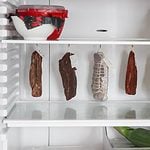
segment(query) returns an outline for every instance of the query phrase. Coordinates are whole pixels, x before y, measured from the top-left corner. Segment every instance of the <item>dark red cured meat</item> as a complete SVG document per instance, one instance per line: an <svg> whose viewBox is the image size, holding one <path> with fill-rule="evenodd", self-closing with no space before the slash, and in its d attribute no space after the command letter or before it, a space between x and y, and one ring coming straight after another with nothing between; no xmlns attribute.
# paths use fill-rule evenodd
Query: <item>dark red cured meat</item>
<svg viewBox="0 0 150 150"><path fill-rule="evenodd" d="M131 51L129 55L128 61L126 74L125 89L126 93L130 95L134 95L136 94L137 82L137 69L135 59L135 55L133 51Z"/></svg>
<svg viewBox="0 0 150 150"><path fill-rule="evenodd" d="M32 89L32 96L35 97L40 97L42 94L42 56L40 56L40 54L36 51L35 51L32 53L31 62L29 75L30 85Z"/></svg>
<svg viewBox="0 0 150 150"><path fill-rule="evenodd" d="M71 55L75 55L74 54L67 52L63 57L60 61L59 59L59 69L61 76L63 85L64 91L66 98L66 100L69 100L76 96L77 81L75 72L76 68L74 67L72 68L70 57Z"/></svg>

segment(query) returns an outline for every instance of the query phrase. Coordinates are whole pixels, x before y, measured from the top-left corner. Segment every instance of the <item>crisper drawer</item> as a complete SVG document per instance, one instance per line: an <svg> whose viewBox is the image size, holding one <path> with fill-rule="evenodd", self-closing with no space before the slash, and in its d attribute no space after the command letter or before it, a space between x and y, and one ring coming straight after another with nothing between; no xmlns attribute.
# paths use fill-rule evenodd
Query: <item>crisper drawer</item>
<svg viewBox="0 0 150 150"><path fill-rule="evenodd" d="M119 135L115 130L111 128L85 127L79 128L75 127L63 128L65 127L61 128L12 128L0 135L0 142L1 150L150 150L150 148L137 148L135 147L124 138Z"/></svg>
<svg viewBox="0 0 150 150"><path fill-rule="evenodd" d="M109 143L111 147L112 150L150 150L150 147L136 147L123 136L113 128L106 128L106 139ZM133 127L134 129L137 128L148 128L149 130L149 127ZM140 135L141 137L143 136L144 139L144 135ZM137 139L139 138L135 137L133 137ZM147 139L146 137L145 139ZM137 143L139 143L138 141Z"/></svg>

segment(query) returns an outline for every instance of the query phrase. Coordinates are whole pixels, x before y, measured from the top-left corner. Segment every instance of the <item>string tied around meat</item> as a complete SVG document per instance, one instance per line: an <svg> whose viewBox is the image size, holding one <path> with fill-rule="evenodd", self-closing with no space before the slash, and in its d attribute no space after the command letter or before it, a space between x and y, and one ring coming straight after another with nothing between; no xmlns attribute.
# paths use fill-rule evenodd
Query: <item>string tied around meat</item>
<svg viewBox="0 0 150 150"><path fill-rule="evenodd" d="M93 70L92 85L91 85L93 96L96 100L100 100L102 101L107 100L108 84L109 70L109 66L107 62L109 62L105 57L105 56L101 49L101 45L100 44L100 49L95 53L94 54L94 65ZM109 64L111 64L110 62Z"/></svg>

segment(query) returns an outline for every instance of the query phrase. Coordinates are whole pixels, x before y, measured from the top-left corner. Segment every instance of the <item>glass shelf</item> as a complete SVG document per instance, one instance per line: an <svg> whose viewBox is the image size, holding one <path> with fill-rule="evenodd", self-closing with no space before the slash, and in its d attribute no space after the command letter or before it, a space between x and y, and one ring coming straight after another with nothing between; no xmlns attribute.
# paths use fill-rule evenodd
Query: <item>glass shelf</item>
<svg viewBox="0 0 150 150"><path fill-rule="evenodd" d="M22 149L24 150L93 150L91 148L80 146L53 146L45 147L47 146L43 147L32 147Z"/></svg>
<svg viewBox="0 0 150 150"><path fill-rule="evenodd" d="M148 126L150 123L150 102L148 101L137 102L135 101L109 101L105 102L85 101L75 101L65 102L59 101L55 101L53 102L18 102L13 109L8 117L4 121L4 123L6 123L8 127L33 126L45 126L43 127L50 126L138 126Z"/></svg>
<svg viewBox="0 0 150 150"><path fill-rule="evenodd" d="M23 44L93 44L91 45L95 44L114 45L112 44L117 45L150 45L150 39L139 39L141 38L134 39L136 38L130 39L132 38L128 39L127 38L123 39L112 38L106 39L98 39L90 38L92 39L88 38L89 39L83 38L62 38L62 39L46 41L27 40L15 39L11 39L3 40L0 42L5 43L12 44L10 43Z"/></svg>

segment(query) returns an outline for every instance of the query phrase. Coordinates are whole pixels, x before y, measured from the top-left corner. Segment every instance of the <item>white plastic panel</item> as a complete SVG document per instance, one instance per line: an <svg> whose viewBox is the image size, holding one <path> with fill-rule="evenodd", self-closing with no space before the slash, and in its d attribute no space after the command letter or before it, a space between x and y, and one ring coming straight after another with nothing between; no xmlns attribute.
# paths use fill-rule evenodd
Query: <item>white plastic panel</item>
<svg viewBox="0 0 150 150"><path fill-rule="evenodd" d="M6 15L10 13L14 13L15 11L16 6L14 5L16 5L16 1L12 0L13 1L7 0L1 0L0 3L0 23L1 21L0 26L1 24L0 33L0 39L7 39L9 37L14 37L18 36L18 34L14 28L12 30L12 23L10 23L8 19L7 20Z"/></svg>
<svg viewBox="0 0 150 150"><path fill-rule="evenodd" d="M6 37L11 37L16 36L16 33L18 32L11 30L13 31L7 30L3 30L5 29L1 30L0 31L0 38L3 39L8 38Z"/></svg>
<svg viewBox="0 0 150 150"><path fill-rule="evenodd" d="M11 5L16 6L17 6L19 2L19 0L1 0L0 3L1 4L6 4L8 6L13 6Z"/></svg>
<svg viewBox="0 0 150 150"><path fill-rule="evenodd" d="M115 24L115 7L116 1L106 0L95 0L94 2L90 0L84 0L82 1L78 0L71 2L68 0L61 0L63 1L56 0L52 0L50 1L52 5L60 5L65 6L66 10L67 8L69 12L68 18L66 20L63 32L62 37L71 37L71 38L75 37L79 38L83 37L85 38L89 37L93 38L97 37L98 38L113 37L115 34L115 29L116 31ZM108 30L108 33L97 33L99 32L95 31L99 29L104 29Z"/></svg>
<svg viewBox="0 0 150 150"><path fill-rule="evenodd" d="M14 105L14 101L16 100L18 95L19 95L19 50L18 52L19 47L15 45L9 45L1 44L0 55L1 53L0 62L0 90L0 97L1 101L0 102L0 106L3 106L1 107L0 108L0 116L7 116L8 114L11 110Z"/></svg>
<svg viewBox="0 0 150 150"><path fill-rule="evenodd" d="M16 128L10 129L6 132L0 134L0 145L2 149L3 150L149 150L149 148L136 148L118 133L113 129L109 128L107 128L107 134L105 133L103 128L87 128L83 127L85 128L51 128L50 132L51 134L50 138L48 138L48 128Z"/></svg>
<svg viewBox="0 0 150 150"><path fill-rule="evenodd" d="M95 128L81 127L83 128L77 127L79 128L74 127L68 128L70 127L65 128L66 127L62 128L51 128L50 131L50 144L53 145L63 145L61 146L69 145L67 146L76 145L81 145L85 147L91 147L93 149L98 150L102 150L103 148L103 139L104 137L103 132L103 128Z"/></svg>
<svg viewBox="0 0 150 150"><path fill-rule="evenodd" d="M5 142L6 146L6 147L1 150L54 150L81 150L103 150L103 146L107 142L103 143L103 139L104 140L106 141L105 136L103 132L103 128L85 128L81 127L83 128L64 128L58 129L54 128L51 130L50 131L51 135L49 138L48 134L49 132L48 128L11 128L4 134L2 138L2 143L4 144ZM55 129L55 133L54 130L54 129ZM75 131L74 133L72 132ZM68 134L65 133L67 132Z"/></svg>
<svg viewBox="0 0 150 150"><path fill-rule="evenodd" d="M5 133L0 135L0 141L2 145L3 145L2 150L113 150L112 146L110 143L109 139L104 130L104 128L87 128L84 127L80 128L51 128L50 133L50 138L48 135L49 131L48 128L11 128L6 132Z"/></svg>
<svg viewBox="0 0 150 150"><path fill-rule="evenodd" d="M33 0L20 0L20 4L23 5L21 4L30 5L49 5L49 0L39 0L41 1Z"/></svg>
<svg viewBox="0 0 150 150"><path fill-rule="evenodd" d="M49 146L45 147L47 146L43 147L33 147L22 149L25 150L30 150L28 149L37 150L97 150L95 149L91 146L91 147L77 146L59 146L55 145L57 146Z"/></svg>
<svg viewBox="0 0 150 150"><path fill-rule="evenodd" d="M14 100L15 102L16 98L16 97L13 99L11 99L11 103L9 105L3 106L0 107L0 115L1 117L5 117L8 116L8 115L14 106L15 104Z"/></svg>
<svg viewBox="0 0 150 150"><path fill-rule="evenodd" d="M3 149L0 150L22 150L27 149L29 150L33 148L31 147L37 147L48 146L48 128L14 128L10 128L6 133L6 139L2 142L6 142L6 144L7 148Z"/></svg>
<svg viewBox="0 0 150 150"><path fill-rule="evenodd" d="M2 142L0 140L0 149L4 148L2 146Z"/></svg>
<svg viewBox="0 0 150 150"><path fill-rule="evenodd" d="M5 135L0 135L0 146L1 150L7 150L8 149L7 145L8 147L7 143L7 139Z"/></svg>
<svg viewBox="0 0 150 150"><path fill-rule="evenodd" d="M12 11L12 9L5 6L0 6L0 14L5 14L13 12Z"/></svg>
<svg viewBox="0 0 150 150"><path fill-rule="evenodd" d="M79 38L84 37L93 38L98 37L96 38L108 37L129 38L148 38L150 37L150 33L149 24L150 24L149 17L149 11L150 1L148 0L132 0L132 2L129 0L123 1L125 0L95 0L94 2L90 0L84 0L82 1L78 0L70 2L70 0L61 0L63 1L55 0L51 0L51 4L56 5L62 5L66 7L69 11L69 17L66 21L62 36L63 37L75 37ZM96 32L97 29L105 29L109 31L106 33Z"/></svg>
<svg viewBox="0 0 150 150"><path fill-rule="evenodd" d="M8 25L9 23L8 19L4 18L0 18L0 25Z"/></svg>
<svg viewBox="0 0 150 150"><path fill-rule="evenodd" d="M140 38L149 38L150 36L150 27L149 29L150 22L149 17L150 13L149 11L150 5L150 1L148 0L131 0L133 1L128 0L124 1L125 0L117 0L116 3L116 11L115 15L116 19L116 36L119 37L126 37L131 38L135 37Z"/></svg>

